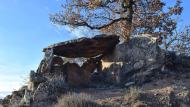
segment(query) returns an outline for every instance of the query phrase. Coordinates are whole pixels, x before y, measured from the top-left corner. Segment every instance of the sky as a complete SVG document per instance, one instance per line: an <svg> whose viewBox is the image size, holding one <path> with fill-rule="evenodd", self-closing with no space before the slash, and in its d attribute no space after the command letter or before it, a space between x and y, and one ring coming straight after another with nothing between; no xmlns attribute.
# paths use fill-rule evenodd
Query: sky
<svg viewBox="0 0 190 107"><path fill-rule="evenodd" d="M62 41L69 40L78 36L82 36L82 33L79 31L69 32L69 29L61 29L52 24L49 19L49 14L57 12L60 10L60 6L62 1L56 0L0 0L0 97L1 97L10 92L19 88L22 84L26 83L26 80L30 70L36 70L40 62L43 57L42 49L47 46L54 43Z"/></svg>
<svg viewBox="0 0 190 107"><path fill-rule="evenodd" d="M69 28L61 29L52 24L49 19L49 14L54 13L60 11L60 5L65 0L0 0L0 98L11 92L11 91L16 90L26 83L28 75L31 70L36 70L40 62L43 57L42 49L47 46L54 43L69 40L78 37L84 36L81 30L77 30L70 32ZM190 12L189 14L190 6L190 0L184 0L183 4L184 8L184 12L180 19L180 23L181 21L180 28L186 24L190 24ZM167 0L168 3L172 3L176 0Z"/></svg>

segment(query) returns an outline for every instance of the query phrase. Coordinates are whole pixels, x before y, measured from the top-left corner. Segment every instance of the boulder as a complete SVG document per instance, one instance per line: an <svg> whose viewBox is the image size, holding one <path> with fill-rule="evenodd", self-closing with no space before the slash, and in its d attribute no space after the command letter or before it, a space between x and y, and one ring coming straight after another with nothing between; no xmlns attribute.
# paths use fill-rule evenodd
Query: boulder
<svg viewBox="0 0 190 107"><path fill-rule="evenodd" d="M64 75L57 75L55 76L54 74L54 77L47 81L43 83L40 83L38 87L34 92L33 96L33 100L32 107L42 107L41 103L42 104L48 104L46 103L51 104L52 104L56 102L58 97L66 92L67 88L67 86L65 82L65 78ZM48 105L48 107L52 107L52 105Z"/></svg>
<svg viewBox="0 0 190 107"><path fill-rule="evenodd" d="M126 42L116 45L116 47L113 53L104 57L103 56L103 61L108 62L130 62L135 63L141 61L145 61L144 64L148 65L153 63L156 62L163 53L161 53L161 49L159 47L157 43L157 39L156 38L151 36L152 35L145 34L147 35L143 34L145 35L140 35L137 37L133 37L129 40L131 41Z"/></svg>
<svg viewBox="0 0 190 107"><path fill-rule="evenodd" d="M131 41L126 42L116 45L116 47L113 53L109 55L104 56L102 59L102 70L105 71L106 71L110 74L117 74L115 75L114 75L118 82L123 82L128 78L127 80L131 80L129 79L135 74L141 71L141 70L149 72L149 71L157 68L161 66L164 62L164 53L158 46L156 38L155 38L150 35L146 34L147 35L140 35L137 37L133 37L129 40Z"/></svg>
<svg viewBox="0 0 190 107"><path fill-rule="evenodd" d="M87 38L85 37L74 40L72 40L55 44L43 49L44 52L46 52L46 50L53 49L53 54L56 55L71 58L82 57L86 57L88 58L96 56L102 54L110 53L110 51L112 51L114 49L115 45L119 43L119 37L115 35L98 35L92 38Z"/></svg>

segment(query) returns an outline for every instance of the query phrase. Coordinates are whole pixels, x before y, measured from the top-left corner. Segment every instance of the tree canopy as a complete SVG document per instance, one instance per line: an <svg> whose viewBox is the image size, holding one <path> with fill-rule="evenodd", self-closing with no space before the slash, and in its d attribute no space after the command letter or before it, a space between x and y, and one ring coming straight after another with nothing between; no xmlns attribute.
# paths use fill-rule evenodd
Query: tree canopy
<svg viewBox="0 0 190 107"><path fill-rule="evenodd" d="M160 37L169 36L171 36L177 24L176 20L176 16L180 15L183 9L180 5L181 1L180 0L176 0L176 3L172 6L167 6L164 0L65 0L67 1L63 3L62 7L62 11L61 11L50 16L51 21L55 24L62 25L68 25L74 28L84 26L82 27L87 27L93 30L97 30L101 32L111 34L115 34L121 36L127 40L129 39L130 35L132 35L144 33L149 33L157 35Z"/></svg>

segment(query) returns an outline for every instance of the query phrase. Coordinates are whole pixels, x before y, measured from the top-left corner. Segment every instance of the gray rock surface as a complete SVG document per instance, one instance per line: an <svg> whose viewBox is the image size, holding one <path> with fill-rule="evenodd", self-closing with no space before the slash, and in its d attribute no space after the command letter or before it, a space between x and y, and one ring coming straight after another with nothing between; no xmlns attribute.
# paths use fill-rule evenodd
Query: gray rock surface
<svg viewBox="0 0 190 107"><path fill-rule="evenodd" d="M47 81L47 77L46 79L42 74L36 73L33 71L31 71L30 74L28 85L28 90L34 91L38 86L39 84L44 82Z"/></svg>
<svg viewBox="0 0 190 107"><path fill-rule="evenodd" d="M151 37L151 35L146 34L148 35L144 35L137 37L133 37L129 42L125 43L123 43L116 45L116 47L113 53L113 54L108 55L103 58L104 61L111 62L128 62L135 63L141 61L145 61L143 62L147 65L149 65L155 62L160 58L158 57L162 57L161 54L161 50L158 45L155 37Z"/></svg>
<svg viewBox="0 0 190 107"><path fill-rule="evenodd" d="M129 82L133 79L130 78L142 70L147 72L160 67L164 62L164 53L158 46L156 38L152 37L150 36L152 35L142 35L138 37L133 37L129 42L116 45L116 47L113 53L102 58L102 66L103 64L102 70L107 72L111 74L117 74L113 76L117 76L114 78L120 78L119 82L120 81L123 82L127 79ZM116 73L111 73L111 72L115 72Z"/></svg>
<svg viewBox="0 0 190 107"><path fill-rule="evenodd" d="M58 74L53 76L52 77L51 79L46 81L47 82L40 83L38 87L34 92L33 97L33 106L36 107L40 107L46 103L44 102L49 102L51 104L55 103L58 97L59 99L60 95L64 94L66 91L68 87L65 83L65 77L62 75ZM50 106L50 107L52 106L48 105L46 106Z"/></svg>

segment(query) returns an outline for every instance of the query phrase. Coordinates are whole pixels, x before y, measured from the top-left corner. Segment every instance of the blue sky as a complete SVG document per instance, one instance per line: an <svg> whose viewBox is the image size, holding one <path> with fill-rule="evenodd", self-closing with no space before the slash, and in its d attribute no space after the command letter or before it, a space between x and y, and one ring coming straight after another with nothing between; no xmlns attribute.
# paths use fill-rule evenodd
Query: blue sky
<svg viewBox="0 0 190 107"><path fill-rule="evenodd" d="M61 1L55 0L0 0L0 98L3 92L9 92L14 89L18 89L24 82L27 77L28 71L37 69L39 63L43 56L42 49L47 46L53 43L70 39L75 38L75 34L79 34L80 37L80 32L75 32L71 34L68 30L60 29L51 24L49 20L49 14L59 11L61 3Z"/></svg>
<svg viewBox="0 0 190 107"><path fill-rule="evenodd" d="M75 31L70 33L68 29L60 29L51 24L49 20L49 14L52 13L59 12L61 3L65 0L0 0L0 97L3 96L5 92L9 92L15 89L18 89L21 85L25 83L28 74L30 70L36 70L43 56L42 49L50 44L71 39L82 35L81 31ZM190 17L189 10L190 0L184 0L183 7L184 5L184 12L181 18L181 26L186 24L190 24ZM172 3L176 0L166 0L170 3Z"/></svg>

